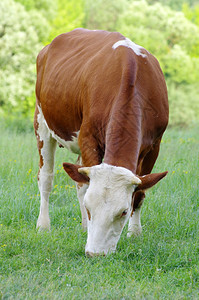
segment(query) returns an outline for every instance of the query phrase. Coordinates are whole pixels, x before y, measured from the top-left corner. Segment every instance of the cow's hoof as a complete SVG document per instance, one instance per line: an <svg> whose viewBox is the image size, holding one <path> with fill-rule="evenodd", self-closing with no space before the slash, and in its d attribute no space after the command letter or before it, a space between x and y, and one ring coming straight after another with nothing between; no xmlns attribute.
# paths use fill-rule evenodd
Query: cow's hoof
<svg viewBox="0 0 199 300"><path fill-rule="evenodd" d="M141 235L142 231L142 227L138 226L139 225L136 225L132 226L129 230L128 228L127 236L128 238L132 237L135 238Z"/></svg>
<svg viewBox="0 0 199 300"><path fill-rule="evenodd" d="M36 227L39 232L46 231L50 231L50 220L48 219L40 218L39 216Z"/></svg>

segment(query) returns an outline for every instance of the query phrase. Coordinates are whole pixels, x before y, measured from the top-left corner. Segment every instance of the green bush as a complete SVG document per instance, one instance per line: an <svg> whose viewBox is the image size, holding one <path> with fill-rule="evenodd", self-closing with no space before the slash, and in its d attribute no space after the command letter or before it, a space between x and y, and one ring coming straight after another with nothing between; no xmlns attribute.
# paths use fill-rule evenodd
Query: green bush
<svg viewBox="0 0 199 300"><path fill-rule="evenodd" d="M94 1L86 0L0 0L0 115L11 117L20 115L26 118L32 118L35 104L36 57L43 45L51 42L57 35L71 30L77 27L86 27L92 29L117 30L137 43L144 47L157 57L163 70L168 86L170 106L170 124L189 124L190 120L197 121L199 113L198 103L199 61L199 5L189 6L197 1L186 0L183 6L183 0L168 1L144 0L137 1L133 0L125 0L111 1L100 0ZM176 12L170 8L181 10Z"/></svg>
<svg viewBox="0 0 199 300"><path fill-rule="evenodd" d="M34 129L33 126L33 122L32 118L28 118L21 115L11 114L13 115L7 116L9 115L2 117L1 115L0 120L0 126L2 130L6 130L11 133L19 134L24 133L33 133Z"/></svg>
<svg viewBox="0 0 199 300"><path fill-rule="evenodd" d="M170 108L170 119L169 123L171 126L176 125L189 125L193 122L198 122L199 120L199 88L198 84L182 85L176 84L172 82L167 82Z"/></svg>
<svg viewBox="0 0 199 300"><path fill-rule="evenodd" d="M13 111L19 111L23 113L26 113L32 103L30 100L34 92L35 78L35 67L36 57L39 51L42 47L40 40L42 40L48 32L48 22L42 15L28 12L25 9L20 3L17 3L12 0L1 0L0 5L0 79L0 110L3 110L10 114Z"/></svg>
<svg viewBox="0 0 199 300"><path fill-rule="evenodd" d="M150 5L144 0L139 1L132 1L128 9L119 17L118 30L123 34L145 48L158 58L166 78L177 83L185 83L187 84L199 82L199 28L187 19L182 12L178 12L172 11L169 7L163 6L159 3L155 3L154 5Z"/></svg>
<svg viewBox="0 0 199 300"><path fill-rule="evenodd" d="M118 27L118 20L121 13L125 11L128 7L128 0L108 0L110 1L104 0L95 0L97 1L90 0L86 0L84 9L85 11L85 16L84 21L83 23L84 27L91 29L97 29L113 31Z"/></svg>
<svg viewBox="0 0 199 300"><path fill-rule="evenodd" d="M133 41L147 49L158 58L168 84L169 99L170 107L170 125L184 124L188 124L192 121L199 121L199 90L198 86L199 78L199 27L188 20L182 12L177 12L155 1L155 5L150 5L144 0L139 1L131 1L129 7L120 15L118 25L118 30Z"/></svg>
<svg viewBox="0 0 199 300"><path fill-rule="evenodd" d="M42 14L46 19L51 20L55 17L57 8L57 1L51 0L15 0L15 2L19 2L20 3L24 6L26 10L31 12L34 11L39 12L39 16Z"/></svg>
<svg viewBox="0 0 199 300"><path fill-rule="evenodd" d="M57 35L70 31L78 27L82 27L82 23L84 18L84 4L83 0L57 0L57 8L55 18L52 20L51 25L51 30L49 35L45 44L47 44L51 42Z"/></svg>

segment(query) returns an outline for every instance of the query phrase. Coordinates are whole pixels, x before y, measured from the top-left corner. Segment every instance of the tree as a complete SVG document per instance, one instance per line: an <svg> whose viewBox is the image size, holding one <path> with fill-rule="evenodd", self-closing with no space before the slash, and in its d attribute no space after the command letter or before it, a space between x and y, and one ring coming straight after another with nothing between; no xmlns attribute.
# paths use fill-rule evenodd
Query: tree
<svg viewBox="0 0 199 300"><path fill-rule="evenodd" d="M190 21L198 26L199 26L199 4L195 5L194 7L190 7L187 3L184 3L182 7L182 10L187 19L190 20Z"/></svg>
<svg viewBox="0 0 199 300"><path fill-rule="evenodd" d="M121 13L128 7L128 0L108 0L110 1L104 0L95 0L97 1L90 0L86 0L85 3L85 12L84 27L86 27L90 29L98 29L114 31L117 27L118 18Z"/></svg>
<svg viewBox="0 0 199 300"><path fill-rule="evenodd" d="M38 13L36 15L26 11L22 5L11 0L1 0L0 5L0 109L5 111L6 110L10 112L14 110L23 112L27 112L33 105L33 101L31 97L34 93L35 73L35 64L37 55L42 46L39 41L44 38L48 31L48 24L44 17ZM39 26L35 27L35 23L39 23Z"/></svg>
<svg viewBox="0 0 199 300"><path fill-rule="evenodd" d="M140 1L132 1L128 9L120 16L118 30L120 30L123 34L144 47L157 57L165 74L166 77L177 83L194 83L199 81L199 28L188 20L187 20L182 12L178 12L172 11L169 7L165 7L158 3L150 5L144 0Z"/></svg>
<svg viewBox="0 0 199 300"><path fill-rule="evenodd" d="M57 0L57 10L55 18L52 21L50 25L51 25L51 31L49 36L46 42L46 44L50 43L54 37L55 38L58 35L72 30L78 27L82 27L82 24L84 16L84 4L83 0Z"/></svg>
<svg viewBox="0 0 199 300"><path fill-rule="evenodd" d="M26 11L32 11L34 10L40 13L41 16L41 14L48 20L52 20L55 16L57 8L57 1L51 0L16 0L14 1L20 3L25 7Z"/></svg>
<svg viewBox="0 0 199 300"><path fill-rule="evenodd" d="M182 12L172 10L168 7L156 2L151 6L144 0L140 1L131 1L128 8L119 18L117 30L145 48L157 57L163 70L168 86L170 106L170 124L188 123L192 120L199 120L199 95L198 91L199 73L199 27L188 20ZM191 14L190 19L193 19Z"/></svg>
<svg viewBox="0 0 199 300"><path fill-rule="evenodd" d="M198 0L148 0L146 1L150 4L153 4L158 2L165 6L169 6L171 9L176 10L182 11L181 10L184 4L188 4L188 5L193 7L194 6L198 3Z"/></svg>

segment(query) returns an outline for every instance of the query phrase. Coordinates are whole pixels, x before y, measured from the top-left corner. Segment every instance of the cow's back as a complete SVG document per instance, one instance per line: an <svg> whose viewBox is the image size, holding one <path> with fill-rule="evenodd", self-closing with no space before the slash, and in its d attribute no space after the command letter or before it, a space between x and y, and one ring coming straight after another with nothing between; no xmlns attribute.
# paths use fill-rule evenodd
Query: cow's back
<svg viewBox="0 0 199 300"><path fill-rule="evenodd" d="M36 88L38 101L42 108L43 113L50 128L56 132L58 126L73 132L79 130L82 120L82 115L86 109L88 114L88 101L93 97L93 93L103 92L105 76L110 83L111 88L111 75L114 67L120 75L119 67L111 63L112 57L111 48L114 42L123 37L118 33L111 33L103 31L91 31L83 29L76 29L71 32L61 35L54 39L51 44L45 47L38 56L37 61L37 83ZM117 78L115 84L114 89L119 87ZM57 118L61 123L57 124ZM95 99L97 104L99 99ZM110 84L107 81L107 86ZM64 138L64 131L62 135Z"/></svg>
<svg viewBox="0 0 199 300"><path fill-rule="evenodd" d="M76 29L71 32L61 35L54 39L51 44L45 47L40 53L38 57L37 97L48 125L56 134L65 139L70 138L71 133L78 131L83 123L88 125L95 135L99 132L106 131L106 127L110 118L116 112L123 112L124 119L127 111L131 110L131 122L129 130L136 136L142 132L146 135L140 138L147 140L149 134L149 139L148 144L157 135L166 128L168 120L168 106L166 86L162 72L156 59L142 47L143 56L138 55L130 48L121 46L114 50L112 45L126 38L119 33L112 33L104 31L93 31L82 29ZM101 143L105 143L105 133L100 139L104 139ZM140 130L139 133L134 130Z"/></svg>

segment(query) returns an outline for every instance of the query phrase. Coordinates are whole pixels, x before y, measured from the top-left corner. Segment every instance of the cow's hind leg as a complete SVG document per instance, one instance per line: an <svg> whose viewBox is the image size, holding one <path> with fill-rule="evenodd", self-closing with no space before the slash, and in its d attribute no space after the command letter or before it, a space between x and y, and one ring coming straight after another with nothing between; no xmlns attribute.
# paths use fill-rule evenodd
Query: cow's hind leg
<svg viewBox="0 0 199 300"><path fill-rule="evenodd" d="M54 158L56 147L56 141L52 137L47 126L40 108L36 108L35 117L35 121L34 123L37 140L38 149L40 157L39 169L38 176L38 183L40 194L41 199L40 206L40 211L37 223L37 228L41 229L50 230L49 206L49 196L52 188L54 173Z"/></svg>

